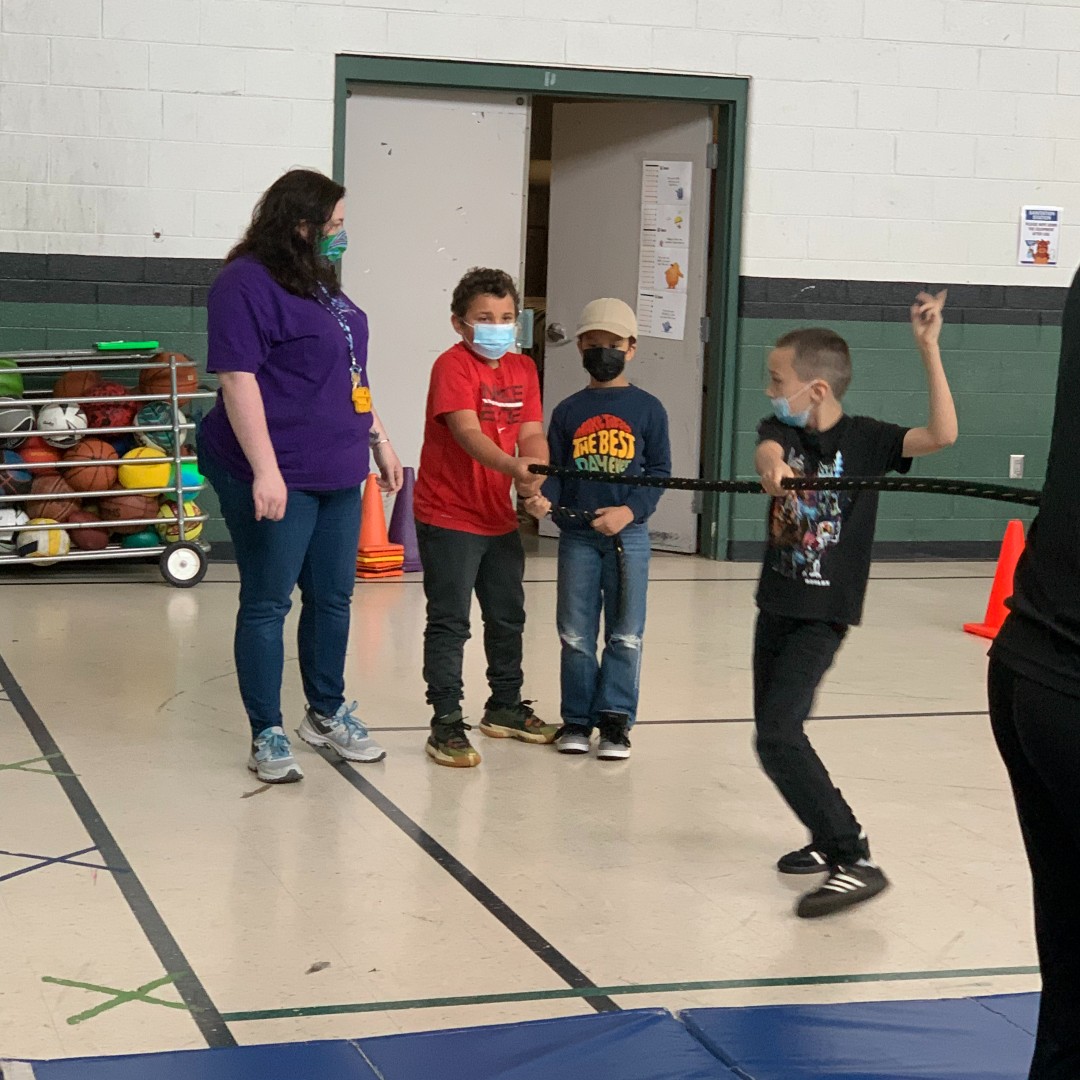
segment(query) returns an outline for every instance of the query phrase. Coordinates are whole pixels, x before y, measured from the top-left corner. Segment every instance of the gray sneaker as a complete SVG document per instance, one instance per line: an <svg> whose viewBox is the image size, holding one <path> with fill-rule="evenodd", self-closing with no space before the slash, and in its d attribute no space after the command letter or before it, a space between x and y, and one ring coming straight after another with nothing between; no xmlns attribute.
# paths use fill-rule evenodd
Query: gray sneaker
<svg viewBox="0 0 1080 1080"><path fill-rule="evenodd" d="M576 755L588 753L590 747L591 729L583 725L571 724L564 724L556 734L555 746L559 753Z"/></svg>
<svg viewBox="0 0 1080 1080"><path fill-rule="evenodd" d="M275 784L297 782L303 778L303 771L292 755L289 740L280 726L274 726L259 733L252 741L248 767L264 783Z"/></svg>
<svg viewBox="0 0 1080 1080"><path fill-rule="evenodd" d="M365 724L353 715L357 705L355 701L348 705L343 704L333 716L323 716L308 706L296 734L306 743L315 747L328 747L344 760L366 763L377 762L386 757L386 751L371 737Z"/></svg>
<svg viewBox="0 0 1080 1080"><path fill-rule="evenodd" d="M628 736L629 724L629 717L625 714L610 712L600 713L598 726L600 734L597 756L600 760L621 760L629 758L631 753L631 744Z"/></svg>

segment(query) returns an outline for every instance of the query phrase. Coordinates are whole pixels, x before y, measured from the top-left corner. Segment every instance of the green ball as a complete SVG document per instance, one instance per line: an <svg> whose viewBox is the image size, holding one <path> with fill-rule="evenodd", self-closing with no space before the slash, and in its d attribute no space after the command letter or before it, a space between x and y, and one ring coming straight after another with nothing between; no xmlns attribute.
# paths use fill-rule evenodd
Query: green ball
<svg viewBox="0 0 1080 1080"><path fill-rule="evenodd" d="M15 360L9 359L0 359L0 397L20 398L24 392L24 381L21 373L15 369L17 365Z"/></svg>
<svg viewBox="0 0 1080 1080"><path fill-rule="evenodd" d="M125 536L120 543L123 548L144 548L160 546L162 542L155 528L150 528L137 533Z"/></svg>
<svg viewBox="0 0 1080 1080"><path fill-rule="evenodd" d="M192 462L181 465L181 477L186 497L190 498L198 491L202 490L206 483L205 477L200 473L196 463ZM173 464L168 487L175 489L176 483L176 468Z"/></svg>

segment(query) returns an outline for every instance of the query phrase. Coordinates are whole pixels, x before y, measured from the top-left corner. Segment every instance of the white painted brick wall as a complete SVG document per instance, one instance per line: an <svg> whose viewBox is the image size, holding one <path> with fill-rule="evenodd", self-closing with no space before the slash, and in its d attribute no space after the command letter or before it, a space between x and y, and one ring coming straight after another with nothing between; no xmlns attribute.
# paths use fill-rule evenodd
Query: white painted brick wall
<svg viewBox="0 0 1080 1080"><path fill-rule="evenodd" d="M348 53L741 76L751 78L743 273L767 275L1063 283L1080 256L1080 0L602 0L0 0L0 249L190 256L220 256L242 230L257 196L283 170L298 164L328 170L332 160L334 56ZM1064 267L1035 273L1014 266L1018 207L1028 201L1065 207Z"/></svg>

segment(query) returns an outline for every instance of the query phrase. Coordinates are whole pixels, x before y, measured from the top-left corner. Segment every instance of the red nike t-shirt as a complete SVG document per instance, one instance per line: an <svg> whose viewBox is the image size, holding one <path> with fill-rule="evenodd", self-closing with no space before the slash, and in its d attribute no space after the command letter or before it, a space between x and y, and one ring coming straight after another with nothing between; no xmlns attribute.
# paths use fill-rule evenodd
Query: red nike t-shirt
<svg viewBox="0 0 1080 1080"><path fill-rule="evenodd" d="M517 530L517 517L510 498L512 478L481 465L458 445L445 421L446 414L465 410L476 411L482 431L507 453L514 455L522 423L544 421L536 366L529 357L514 353L506 354L495 369L474 355L461 341L440 356L433 365L427 401L424 438L414 497L414 516L422 523L481 535L496 536Z"/></svg>

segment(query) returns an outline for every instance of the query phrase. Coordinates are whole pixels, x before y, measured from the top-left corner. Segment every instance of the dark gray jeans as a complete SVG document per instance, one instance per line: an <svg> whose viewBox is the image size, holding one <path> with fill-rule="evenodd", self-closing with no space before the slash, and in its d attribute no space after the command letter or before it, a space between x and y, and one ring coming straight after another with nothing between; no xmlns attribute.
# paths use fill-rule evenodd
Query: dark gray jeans
<svg viewBox="0 0 1080 1080"><path fill-rule="evenodd" d="M479 601L484 627L484 640L491 705L511 705L519 702L522 683L522 639L525 621L523 580L524 552L518 531L496 536L483 536L416 522L427 604L427 619L424 637L423 676L427 685L427 699L437 718L459 708L463 697L462 669L465 642L470 638L470 612L473 591Z"/></svg>

